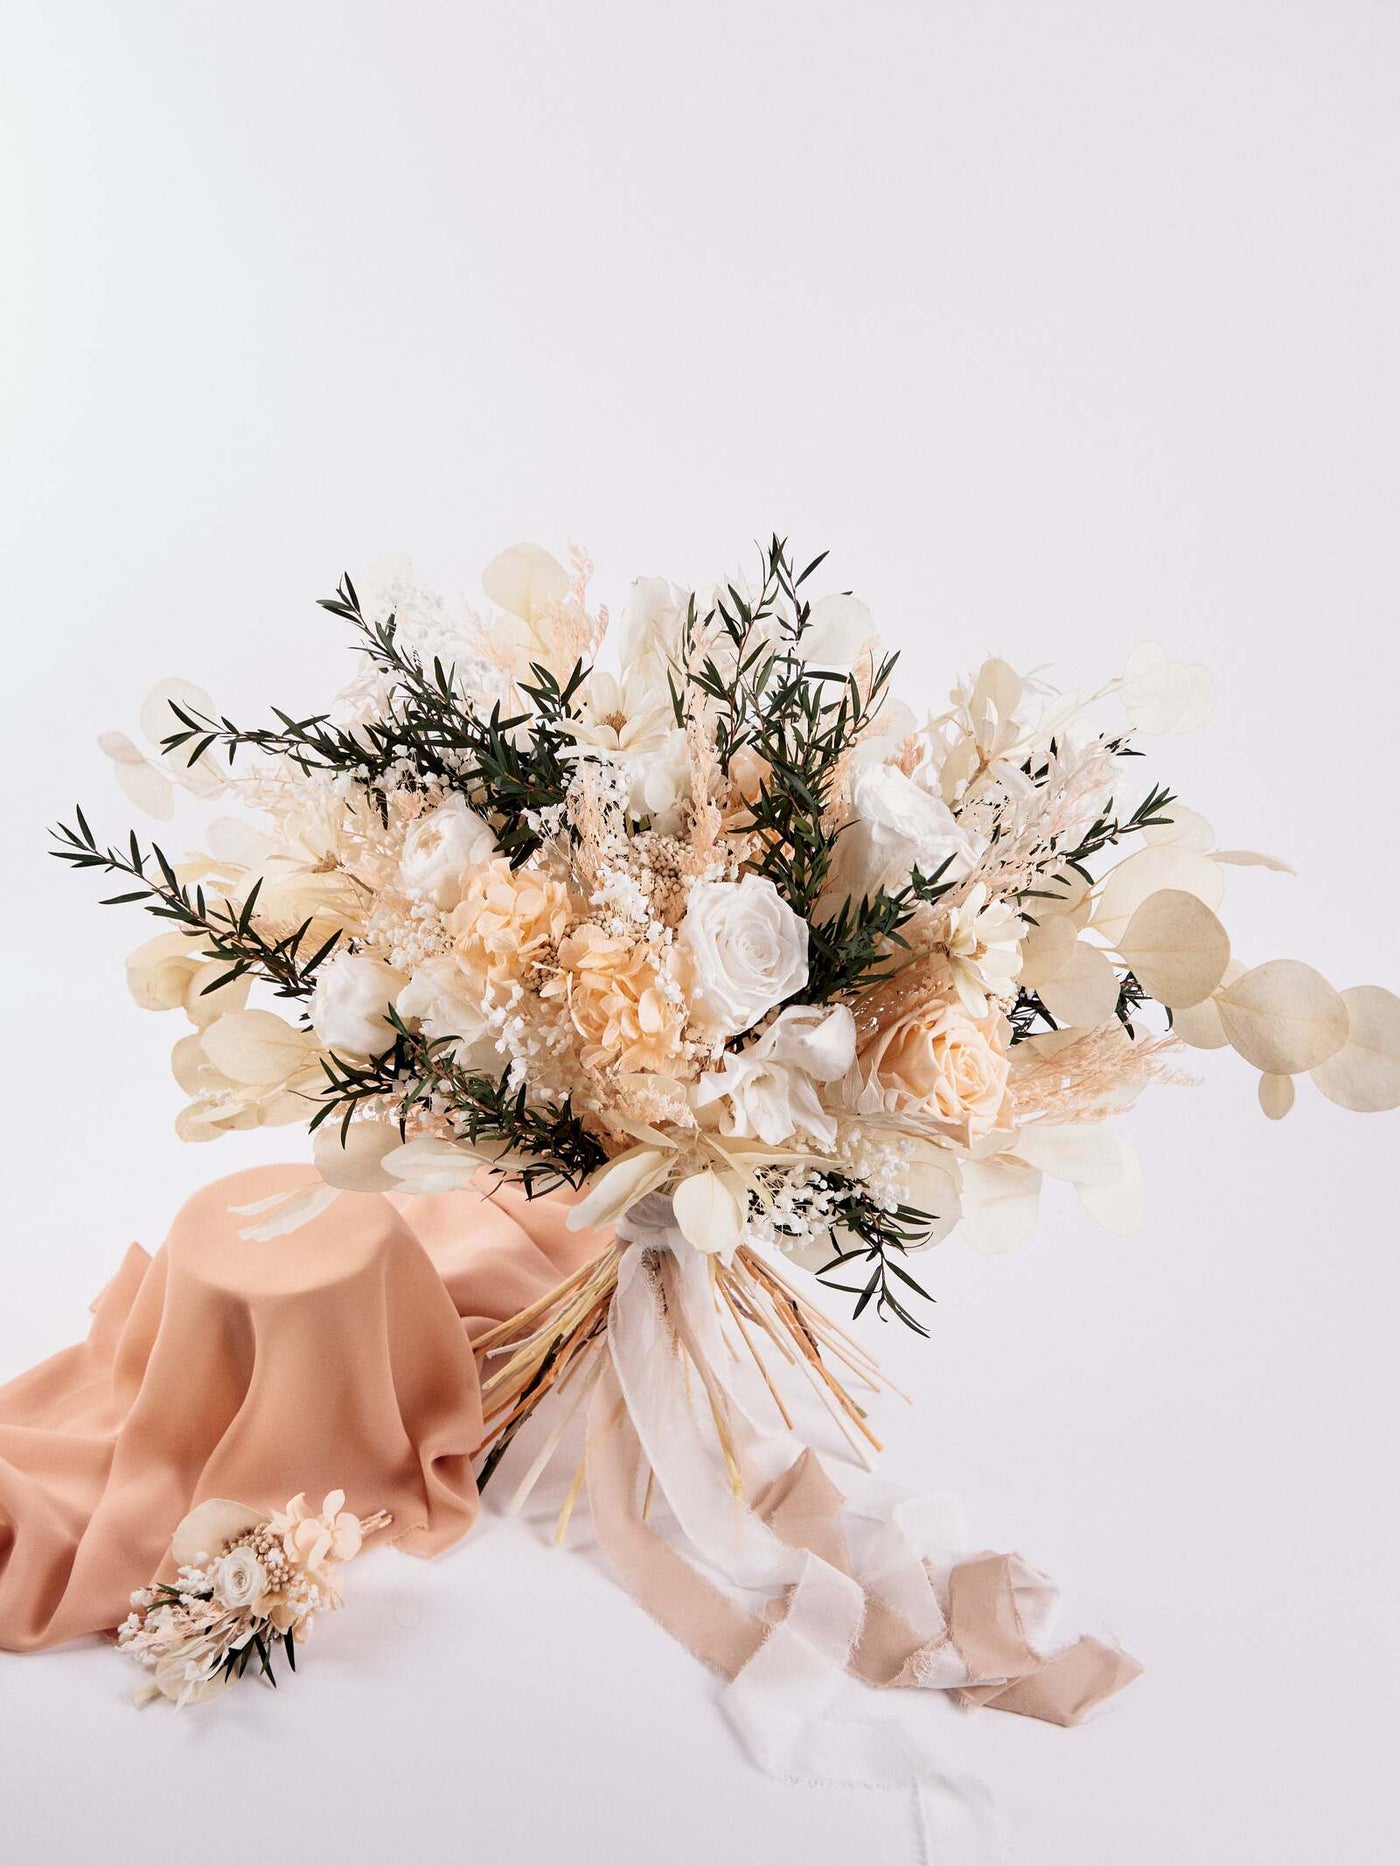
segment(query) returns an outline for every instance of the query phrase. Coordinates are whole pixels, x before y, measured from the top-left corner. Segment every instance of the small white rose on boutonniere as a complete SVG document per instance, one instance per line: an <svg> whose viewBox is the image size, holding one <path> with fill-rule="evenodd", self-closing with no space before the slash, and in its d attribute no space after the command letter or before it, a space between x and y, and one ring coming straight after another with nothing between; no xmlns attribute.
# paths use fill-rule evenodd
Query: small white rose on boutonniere
<svg viewBox="0 0 1400 1866"><path fill-rule="evenodd" d="M211 1574L215 1598L228 1608L235 1610L247 1608L256 1610L266 1593L268 1580L266 1570L250 1548L235 1547L222 1556L213 1566Z"/></svg>
<svg viewBox="0 0 1400 1866"><path fill-rule="evenodd" d="M316 1615L342 1606L338 1569L359 1552L366 1534L389 1525L390 1515L381 1511L363 1520L344 1509L344 1492L334 1489L314 1513L302 1492L272 1516L228 1499L208 1499L189 1513L175 1530L170 1552L177 1569L173 1581L155 1581L131 1595L131 1611L117 1631L117 1645L148 1674L135 1696L139 1704L163 1695L180 1706L205 1700L253 1670L275 1687L274 1655L279 1646L295 1672L297 1643L307 1636Z"/></svg>

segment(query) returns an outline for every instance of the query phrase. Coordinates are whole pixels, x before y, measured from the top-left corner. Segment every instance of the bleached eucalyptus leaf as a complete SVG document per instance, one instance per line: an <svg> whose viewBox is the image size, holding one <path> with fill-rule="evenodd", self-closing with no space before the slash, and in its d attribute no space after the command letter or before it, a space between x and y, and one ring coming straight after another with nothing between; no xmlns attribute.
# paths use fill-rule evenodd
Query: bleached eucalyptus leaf
<svg viewBox="0 0 1400 1866"><path fill-rule="evenodd" d="M125 733L108 729L97 736L97 744L100 750L115 763L136 765L147 763L146 756Z"/></svg>
<svg viewBox="0 0 1400 1866"><path fill-rule="evenodd" d="M1170 820L1145 828L1142 832L1145 841L1152 845L1170 845L1205 853L1211 851L1215 833L1212 826L1203 815L1174 802L1165 806L1159 814Z"/></svg>
<svg viewBox="0 0 1400 1866"><path fill-rule="evenodd" d="M866 604L850 594L833 594L821 598L812 604L808 624L798 643L798 652L803 661L816 666L836 668L849 667L875 637L873 618Z"/></svg>
<svg viewBox="0 0 1400 1866"><path fill-rule="evenodd" d="M192 683L178 678L166 678L152 687L142 704L139 718L142 732L154 747L160 747L165 739L191 729L172 710L172 701L186 712L204 718L216 718L213 700L205 691ZM182 763L186 754L182 751L175 755Z"/></svg>
<svg viewBox="0 0 1400 1866"><path fill-rule="evenodd" d="M168 821L174 816L174 788L169 778L152 764L143 759L136 764L119 759L113 765L119 787L130 801L145 814L159 820Z"/></svg>
<svg viewBox="0 0 1400 1866"><path fill-rule="evenodd" d="M1134 913L1151 894L1164 890L1174 890L1194 895L1212 909L1219 905L1224 889L1223 877L1212 857L1176 845L1153 845L1135 853L1110 871L1102 883L1094 909L1092 925L1109 941L1116 943Z"/></svg>
<svg viewBox="0 0 1400 1866"><path fill-rule="evenodd" d="M384 1192L400 1189L400 1182L383 1169L383 1160L387 1154L400 1146L401 1137L396 1126L388 1122L361 1120L351 1122L342 1141L340 1120L332 1119L322 1124L313 1137L313 1160L325 1183L338 1189L365 1192Z"/></svg>
<svg viewBox="0 0 1400 1866"><path fill-rule="evenodd" d="M1229 936L1220 920L1197 896L1174 889L1162 889L1149 896L1134 913L1118 944L1119 954L1152 998L1174 1010L1188 1009L1209 998L1221 982L1230 956Z"/></svg>
<svg viewBox="0 0 1400 1866"><path fill-rule="evenodd" d="M1138 730L1155 735L1196 729L1210 713L1213 697L1213 682L1206 667L1173 661L1157 642L1139 643L1129 655L1121 681L1121 695L1127 715Z"/></svg>
<svg viewBox="0 0 1400 1866"><path fill-rule="evenodd" d="M1218 862L1240 866L1259 866L1275 872L1293 875L1298 871L1280 859L1261 853L1247 850L1215 850L1212 858Z"/></svg>
<svg viewBox="0 0 1400 1866"><path fill-rule="evenodd" d="M1140 1161L1135 1149L1119 1135L1111 1134L1110 1138L1119 1157L1119 1173L1109 1183L1101 1185L1081 1184L1076 1188L1081 1204L1102 1227L1118 1235L1131 1235L1141 1228L1144 1210L1144 1187Z"/></svg>
<svg viewBox="0 0 1400 1866"><path fill-rule="evenodd" d="M998 1158L963 1161L961 1166L963 1225L969 1244L985 1254L1001 1254L1018 1248L1033 1231L1038 1212L1042 1174L1024 1163Z"/></svg>
<svg viewBox="0 0 1400 1866"><path fill-rule="evenodd" d="M1018 1157L1045 1174L1075 1185L1106 1186L1114 1182L1121 1172L1121 1161L1112 1132L1101 1122L1058 1126L1031 1125L1021 1130L1016 1139L1015 1152Z"/></svg>
<svg viewBox="0 0 1400 1866"><path fill-rule="evenodd" d="M932 1218L929 1228L910 1249L919 1250L931 1247L949 1235L961 1218L962 1208L956 1171L951 1156L942 1149L913 1138L907 1142L908 1158L905 1170L905 1197L908 1204Z"/></svg>
<svg viewBox="0 0 1400 1866"><path fill-rule="evenodd" d="M1343 998L1314 968L1295 960L1275 960L1250 970L1216 995L1226 1039L1245 1059L1266 1074L1291 1075L1315 1069L1342 1048L1348 1037L1349 1014Z"/></svg>
<svg viewBox="0 0 1400 1866"><path fill-rule="evenodd" d="M1266 1074L1259 1077L1258 1093L1261 1109L1268 1118L1275 1121L1281 1120L1292 1110L1296 1097L1294 1078L1290 1075Z"/></svg>
<svg viewBox="0 0 1400 1866"><path fill-rule="evenodd" d="M1066 962L1051 980L1040 987L1039 996L1058 1024L1084 1030L1094 1029L1112 1019L1118 1001L1119 981L1111 963L1101 949L1081 939L1077 941Z"/></svg>
<svg viewBox="0 0 1400 1866"><path fill-rule="evenodd" d="M1037 923L1029 928L1021 947L1021 964L1018 976L1019 983L1028 990L1036 990L1056 976L1069 961L1075 949L1077 929L1072 919L1063 913L1043 918L1037 916Z"/></svg>
<svg viewBox="0 0 1400 1866"><path fill-rule="evenodd" d="M381 1156L382 1171L391 1178L399 1191L426 1196L464 1189L470 1186L483 1165L482 1156L468 1143L461 1143L430 1135L421 1135L389 1149Z"/></svg>
<svg viewBox="0 0 1400 1866"><path fill-rule="evenodd" d="M1324 1096L1338 1105L1357 1112L1379 1112L1400 1106L1400 998L1384 988L1373 986L1352 987L1340 994L1348 1010L1348 1034L1346 1042L1332 1057L1312 1070L1312 1079Z"/></svg>
<svg viewBox="0 0 1400 1866"><path fill-rule="evenodd" d="M1199 1004L1173 1012L1172 1034L1190 1047L1202 1050L1214 1050L1229 1046L1221 1020L1219 1006L1212 996Z"/></svg>

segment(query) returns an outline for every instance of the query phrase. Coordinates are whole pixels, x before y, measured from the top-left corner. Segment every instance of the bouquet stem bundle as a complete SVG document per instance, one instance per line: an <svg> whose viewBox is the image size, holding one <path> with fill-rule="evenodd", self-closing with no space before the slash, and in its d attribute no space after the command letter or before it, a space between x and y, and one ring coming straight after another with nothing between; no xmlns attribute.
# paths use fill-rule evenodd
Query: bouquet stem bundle
<svg viewBox="0 0 1400 1866"><path fill-rule="evenodd" d="M519 1431L549 1396L569 1399L511 1501L512 1510L520 1508L600 1376L609 1351L608 1324L627 1243L616 1242L528 1308L477 1339L486 1427L479 1486L486 1485ZM848 1380L868 1392L896 1389L864 1348L807 1298L773 1263L748 1246L740 1246L728 1264L716 1255L708 1259L709 1282L720 1333L732 1362L748 1361L757 1371L785 1430L795 1430L794 1415L782 1392L786 1368L805 1380L862 1464L871 1469L882 1445L869 1426L866 1409L844 1383ZM672 1343L704 1393L737 1500L743 1499L742 1461L735 1443L728 1381L702 1351L672 1305ZM582 1465L564 1506L556 1536L561 1540L584 1477ZM652 1268L666 1285L665 1250L651 1251Z"/></svg>

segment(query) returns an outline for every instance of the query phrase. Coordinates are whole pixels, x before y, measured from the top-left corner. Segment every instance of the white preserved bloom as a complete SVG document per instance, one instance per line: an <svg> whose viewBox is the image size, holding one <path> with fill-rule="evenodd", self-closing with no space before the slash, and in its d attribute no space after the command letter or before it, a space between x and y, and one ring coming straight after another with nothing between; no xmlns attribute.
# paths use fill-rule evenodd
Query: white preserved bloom
<svg viewBox="0 0 1400 1866"><path fill-rule="evenodd" d="M832 867L832 887L853 899L872 895L882 888L894 891L906 884L914 867L929 875L942 868L944 876L965 872L970 852L967 839L947 805L893 765L879 764L856 769L849 790L854 820L841 833Z"/></svg>
<svg viewBox="0 0 1400 1866"><path fill-rule="evenodd" d="M413 898L427 900L444 911L459 904L463 879L469 869L494 857L497 848L490 826L470 808L459 794L454 794L412 826L406 839L396 879L400 890Z"/></svg>
<svg viewBox="0 0 1400 1866"><path fill-rule="evenodd" d="M315 1032L327 1050L358 1056L374 1056L390 1048L394 1033L385 1013L407 983L404 975L382 961L363 954L336 953L318 969L308 1011Z"/></svg>
<svg viewBox="0 0 1400 1866"><path fill-rule="evenodd" d="M264 1566L250 1548L236 1547L224 1554L213 1566L210 1577L217 1596L226 1607L236 1610L247 1607L256 1607L267 1591L268 1579Z"/></svg>
<svg viewBox="0 0 1400 1866"><path fill-rule="evenodd" d="M678 827L680 806L689 791L689 761L685 733L677 727L663 660L654 656L624 668L620 677L595 669L589 678L578 719L563 724L583 755L590 755L613 765L621 778L630 815L649 818L653 828L669 834Z"/></svg>
<svg viewBox="0 0 1400 1866"><path fill-rule="evenodd" d="M818 1084L836 1082L845 1076L855 1061L856 1031L852 1013L845 1007L796 1006L785 1010L759 1040L740 1053L726 1056L721 1069L702 1076L694 1099L701 1108L723 1098L720 1126L723 1132L778 1147L800 1131L828 1149L837 1139L837 1118L822 1105Z"/></svg>
<svg viewBox="0 0 1400 1866"><path fill-rule="evenodd" d="M465 1067L495 1059L495 1031L483 1008L480 993L472 994L467 976L451 955L437 955L416 968L395 1001L395 1008L405 1022L416 1023L431 1040L454 1038L454 1059Z"/></svg>
<svg viewBox="0 0 1400 1866"><path fill-rule="evenodd" d="M1025 923L1005 900L989 900L986 885L979 882L971 889L963 903L950 911L947 947L958 996L969 1014L978 1019L987 1013L989 998L1000 1003L1012 995L1021 964L1021 942L1027 931Z"/></svg>
<svg viewBox="0 0 1400 1866"><path fill-rule="evenodd" d="M802 990L807 981L809 929L767 878L750 874L735 882L701 881L693 885L677 938L692 963L697 1006L703 1017L723 1036L735 1035L752 1027L769 1011Z"/></svg>
<svg viewBox="0 0 1400 1866"><path fill-rule="evenodd" d="M646 577L634 579L619 617L616 644L623 670L642 670L660 691L666 691L665 669L679 660L689 601L688 592L662 578Z"/></svg>

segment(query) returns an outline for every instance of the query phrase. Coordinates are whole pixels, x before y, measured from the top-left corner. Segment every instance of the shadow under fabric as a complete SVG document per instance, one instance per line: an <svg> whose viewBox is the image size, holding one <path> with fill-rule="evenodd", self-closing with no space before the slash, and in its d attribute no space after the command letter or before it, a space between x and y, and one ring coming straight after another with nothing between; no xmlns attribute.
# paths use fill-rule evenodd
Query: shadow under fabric
<svg viewBox="0 0 1400 1866"><path fill-rule="evenodd" d="M282 1166L244 1172L215 1182L187 1201L154 1259L135 1244L96 1303L89 1337L0 1388L0 1650L25 1651L110 1629L126 1616L130 1593L160 1571L175 1527L196 1501L220 1495L272 1510L294 1493L345 1489L348 1507L363 1515L384 1507L394 1516L386 1537L416 1555L436 1555L466 1534L480 1508L470 1460L482 1436L481 1398L470 1338L534 1301L603 1246L603 1234L566 1231L564 1201L529 1202L514 1189L395 1199L349 1192L295 1233L262 1243L238 1237L250 1220L233 1210L316 1181L310 1167Z"/></svg>

